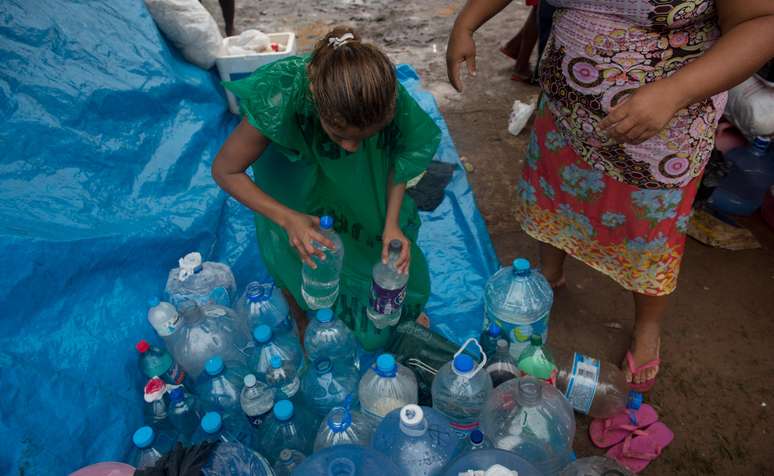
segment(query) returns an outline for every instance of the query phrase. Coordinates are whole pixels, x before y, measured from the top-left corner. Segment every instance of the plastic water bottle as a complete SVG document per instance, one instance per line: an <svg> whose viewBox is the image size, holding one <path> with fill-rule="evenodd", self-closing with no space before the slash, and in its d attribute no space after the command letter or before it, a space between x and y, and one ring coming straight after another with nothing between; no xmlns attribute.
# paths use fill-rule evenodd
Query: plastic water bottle
<svg viewBox="0 0 774 476"><path fill-rule="evenodd" d="M198 379L203 370L207 360L217 355L226 361L233 362L244 362L246 356L245 351L249 341L244 327L239 321L233 311L228 308L217 305L189 306L182 314L181 323L175 328L174 332L165 338L168 349L174 359L187 373L193 379Z"/></svg>
<svg viewBox="0 0 774 476"><path fill-rule="evenodd" d="M281 291L275 285L272 279L268 276L260 281L253 281L248 284L244 292L237 302L235 309L239 315L245 319L250 330L260 325L265 324L271 327L273 332L277 334L292 332L298 336L298 330L295 322L291 317L288 304Z"/></svg>
<svg viewBox="0 0 774 476"><path fill-rule="evenodd" d="M497 349L497 345L498 341L504 338L507 339L507 337L504 337L500 328L496 323L490 323L481 335L480 339L480 343L488 359L492 359Z"/></svg>
<svg viewBox="0 0 774 476"><path fill-rule="evenodd" d="M250 371L254 373L260 378L264 378L267 373L271 368L271 357L278 356L284 361L288 361L300 371L303 370L304 355L299 342L292 334L285 334L275 335L268 325L260 325L253 330L253 337L255 341L255 346L248 351L247 363Z"/></svg>
<svg viewBox="0 0 774 476"><path fill-rule="evenodd" d="M518 377L520 375L519 370L509 350L509 343L504 339L499 339L496 351L487 365L486 370L489 374L492 380L493 387L496 387L508 380Z"/></svg>
<svg viewBox="0 0 774 476"><path fill-rule="evenodd" d="M302 377L302 392L309 408L315 412L319 418L323 417L335 407L343 405L348 396L356 399L358 388L358 373L354 366L348 365L334 365L330 358L324 357L313 362L311 370Z"/></svg>
<svg viewBox="0 0 774 476"><path fill-rule="evenodd" d="M287 449L283 449L280 453L278 458L273 467L275 476L291 476L295 470L305 459L305 455L297 450Z"/></svg>
<svg viewBox="0 0 774 476"><path fill-rule="evenodd" d="M502 268L489 279L485 288L485 309L487 321L496 323L504 332L511 344L511 353L516 359L527 345L531 335L537 334L542 336L543 342L547 342L549 313L553 302L553 292L549 284L539 271L531 267L529 261L518 257L511 267Z"/></svg>
<svg viewBox="0 0 774 476"><path fill-rule="evenodd" d="M169 347L170 343L167 338L174 333L181 322L181 315L173 305L167 302L160 302L158 298L152 298L148 301L149 309L147 319L158 335L164 340L166 345Z"/></svg>
<svg viewBox="0 0 774 476"><path fill-rule="evenodd" d="M191 380L186 378L187 374L174 360L171 354L165 350L151 345L146 340L141 340L135 346L140 355L139 360L139 367L143 374L148 378L159 377L167 383L173 385L185 385L192 389L192 384Z"/></svg>
<svg viewBox="0 0 774 476"><path fill-rule="evenodd" d="M614 460L603 456L593 456L575 460L562 470L559 476L634 476L632 472Z"/></svg>
<svg viewBox="0 0 774 476"><path fill-rule="evenodd" d="M180 441L187 444L196 430L202 416L197 404L195 397L185 392L181 386L172 390L169 395L170 403L167 413L168 419L178 434Z"/></svg>
<svg viewBox="0 0 774 476"><path fill-rule="evenodd" d="M476 451L472 451L462 454L450 464L440 476L477 476L481 475L512 476L544 476L544 474L523 458L511 452L500 449L489 448Z"/></svg>
<svg viewBox="0 0 774 476"><path fill-rule="evenodd" d="M234 363L225 364L221 356L215 356L208 360L205 367L205 373L197 387L197 392L204 407L208 410L227 412L238 412L240 408L240 394L243 380L247 372L245 368Z"/></svg>
<svg viewBox="0 0 774 476"><path fill-rule="evenodd" d="M461 455L471 451L475 451L493 448L493 445L489 439L487 439L481 430L477 428L471 431L468 437L460 441L457 449L456 454Z"/></svg>
<svg viewBox="0 0 774 476"><path fill-rule="evenodd" d="M304 343L310 362L326 356L334 361L343 363L349 361L354 364L358 364L357 351L357 343L351 330L340 320L336 319L331 309L319 309L306 329Z"/></svg>
<svg viewBox="0 0 774 476"><path fill-rule="evenodd" d="M428 476L436 474L451 460L457 449L458 440L450 426L450 422L446 417L430 408L411 404L394 411L387 415L378 426L373 438L373 447L387 456L398 465L402 473L407 476Z"/></svg>
<svg viewBox="0 0 774 476"><path fill-rule="evenodd" d="M151 467L164 455L173 449L175 440L171 435L165 432L157 432L149 426L144 426L135 431L132 438L133 446L128 462L137 469L143 469Z"/></svg>
<svg viewBox="0 0 774 476"><path fill-rule="evenodd" d="M481 429L492 441L496 448L512 451L534 465L542 474L555 475L572 460L572 444L575 432L575 420L572 408L560 391L546 382L529 377L508 381L494 389L481 413Z"/></svg>
<svg viewBox="0 0 774 476"><path fill-rule="evenodd" d="M387 263L378 262L373 268L371 292L367 309L367 315L377 329L381 329L396 325L400 319L403 305L406 295L406 287L409 277L408 273L403 274L397 269L396 264L402 252L402 243L398 240L392 240L388 245L389 255Z"/></svg>
<svg viewBox="0 0 774 476"><path fill-rule="evenodd" d="M236 291L236 283L230 268L225 264L214 262L203 262L201 254L197 252L192 252L179 259L179 267L170 270L165 290L172 304L180 310L195 303L200 305L213 304L230 306Z"/></svg>
<svg viewBox="0 0 774 476"><path fill-rule="evenodd" d="M431 389L433 408L448 417L452 426L458 433L459 438L466 438L470 431L478 427L479 423L479 414L493 388L491 377L484 369L487 359L476 339L471 338L467 340L454 356L453 360L441 367L433 380ZM478 366L470 355L462 353L469 343L475 343L481 351L483 359Z"/></svg>
<svg viewBox="0 0 774 476"><path fill-rule="evenodd" d="M517 365L520 376L528 375L538 379L544 380L551 384L555 384L558 371L552 352L544 345L541 335L531 335L529 346L524 349L518 358Z"/></svg>
<svg viewBox="0 0 774 476"><path fill-rule="evenodd" d="M349 444L369 446L374 429L371 420L359 412L351 410L346 406L333 408L322 422L319 428L314 444L314 452L334 445Z"/></svg>
<svg viewBox="0 0 774 476"><path fill-rule="evenodd" d="M318 309L332 307L338 297L339 289L340 274L343 262L344 251L342 241L333 229L334 221L331 216L322 216L319 221L322 235L334 244L334 249L327 248L318 243L312 243L316 248L323 251L326 259L322 260L314 256L312 258L317 266L314 270L305 263L302 267L302 295L308 306L312 309Z"/></svg>
<svg viewBox="0 0 774 476"><path fill-rule="evenodd" d="M144 404L144 412L145 422L156 429L170 430L172 425L168 417L169 398L167 394L167 385L158 377L154 377L147 382L143 390Z"/></svg>
<svg viewBox="0 0 774 476"><path fill-rule="evenodd" d="M230 413L208 412L202 418L199 426L191 439L193 445L206 441L215 442L240 443L252 448L254 447L254 430L241 415Z"/></svg>
<svg viewBox="0 0 774 476"><path fill-rule="evenodd" d="M274 395L272 389L263 383L258 381L254 374L248 374L243 379L244 386L241 391L239 399L241 409L253 427L259 428L268 416L273 407L274 401Z"/></svg>
<svg viewBox="0 0 774 476"><path fill-rule="evenodd" d="M774 182L774 154L766 154L772 140L766 137L756 137L751 145L733 149L724 156L732 165L731 171L723 179L710 197L708 203L713 207L727 213L738 215L750 215L760 208L767 190Z"/></svg>
<svg viewBox="0 0 774 476"><path fill-rule="evenodd" d="M264 422L260 437L260 446L263 450L266 457L274 463L278 460L282 450L287 449L296 450L307 456L312 452L313 443L315 436L315 424L312 417L288 400L282 400L274 404L272 415Z"/></svg>
<svg viewBox="0 0 774 476"><path fill-rule="evenodd" d="M297 469L293 472L293 476L405 476L388 457L373 449L357 445L338 445L324 449L305 459Z"/></svg>
<svg viewBox="0 0 774 476"><path fill-rule="evenodd" d="M377 359L375 364L361 378L358 389L358 394L362 411L370 417L380 420L390 412L406 405L418 403L418 388L415 375L411 370L396 362L395 358L389 354L382 354Z"/></svg>
<svg viewBox="0 0 774 476"><path fill-rule="evenodd" d="M291 399L295 396L299 389L301 384L295 366L289 361L284 361L277 355L273 355L270 360L271 366L265 375L265 381L272 391L276 400Z"/></svg>
<svg viewBox="0 0 774 476"><path fill-rule="evenodd" d="M242 444L233 442L222 442L213 449L207 462L201 469L201 476L275 476L268 462L264 457Z"/></svg>

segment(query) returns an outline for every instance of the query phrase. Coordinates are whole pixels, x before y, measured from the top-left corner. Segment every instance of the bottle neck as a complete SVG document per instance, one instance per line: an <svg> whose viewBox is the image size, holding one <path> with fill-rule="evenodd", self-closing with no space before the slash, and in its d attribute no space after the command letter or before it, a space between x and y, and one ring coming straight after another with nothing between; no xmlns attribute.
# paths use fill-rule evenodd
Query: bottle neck
<svg viewBox="0 0 774 476"><path fill-rule="evenodd" d="M516 397L517 402L524 406L534 406L542 399L542 387L539 381L534 378L527 377L519 380L518 385L519 392Z"/></svg>

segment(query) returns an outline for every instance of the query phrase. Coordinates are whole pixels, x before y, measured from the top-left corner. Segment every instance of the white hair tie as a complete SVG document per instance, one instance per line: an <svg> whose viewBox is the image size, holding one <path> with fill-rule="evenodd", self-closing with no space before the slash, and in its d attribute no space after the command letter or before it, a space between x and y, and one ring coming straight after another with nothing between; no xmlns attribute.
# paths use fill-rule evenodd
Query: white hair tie
<svg viewBox="0 0 774 476"><path fill-rule="evenodd" d="M335 49L339 48L341 46L346 44L350 41L355 39L354 35L349 32L339 37L332 37L328 39L330 45Z"/></svg>

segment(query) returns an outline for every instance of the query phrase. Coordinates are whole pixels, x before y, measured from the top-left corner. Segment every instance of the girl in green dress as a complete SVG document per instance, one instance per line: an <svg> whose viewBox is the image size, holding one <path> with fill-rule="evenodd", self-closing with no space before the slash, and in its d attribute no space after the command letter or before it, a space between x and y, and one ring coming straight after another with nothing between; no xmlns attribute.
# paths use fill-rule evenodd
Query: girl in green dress
<svg viewBox="0 0 774 476"><path fill-rule="evenodd" d="M410 273L401 321L418 318L429 296L429 276L426 261L415 243L420 222L415 203L405 195L406 183L426 170L440 142L440 130L397 80L394 65L378 47L362 42L351 29L336 28L319 41L311 55L292 57L264 66L245 79L223 84L239 98L243 119L221 148L212 166L213 179L228 193L254 212L259 248L270 273L296 307L307 308L301 296L301 261L314 268L313 255L323 255L312 242L332 246L319 231L319 215L331 215L344 246L344 261L335 313L350 327L367 351L385 346L391 329L377 330L366 316L373 264L387 258L387 244L392 240L400 240L404 247L397 266L403 273ZM305 318L298 312L299 326L305 328ZM253 179L245 172L252 166Z"/></svg>

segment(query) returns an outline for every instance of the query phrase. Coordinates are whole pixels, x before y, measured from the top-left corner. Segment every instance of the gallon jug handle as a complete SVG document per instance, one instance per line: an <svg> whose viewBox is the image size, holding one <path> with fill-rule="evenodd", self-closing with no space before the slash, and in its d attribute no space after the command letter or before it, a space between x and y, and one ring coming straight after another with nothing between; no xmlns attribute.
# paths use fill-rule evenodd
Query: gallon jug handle
<svg viewBox="0 0 774 476"><path fill-rule="evenodd" d="M482 361L474 371L469 375L471 378L477 374L481 370L486 366L487 361L487 357L482 347L476 338L472 337L463 343L459 349L454 355L454 359L461 355L472 341L477 346L482 357Z"/></svg>

